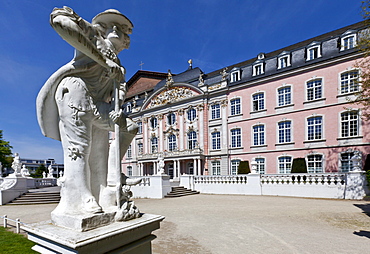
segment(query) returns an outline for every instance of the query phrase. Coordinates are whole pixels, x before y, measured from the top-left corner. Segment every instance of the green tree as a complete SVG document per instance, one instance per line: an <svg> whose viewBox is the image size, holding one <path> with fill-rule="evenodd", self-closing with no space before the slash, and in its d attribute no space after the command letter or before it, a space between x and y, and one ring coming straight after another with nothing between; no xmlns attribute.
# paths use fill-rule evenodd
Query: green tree
<svg viewBox="0 0 370 254"><path fill-rule="evenodd" d="M30 173L31 177L36 178L42 178L43 176L43 172L46 172L47 174L47 169L44 164L42 164L36 169L35 173L31 174Z"/></svg>
<svg viewBox="0 0 370 254"><path fill-rule="evenodd" d="M10 167L13 159L12 156L12 150L11 152L12 147L9 143L8 141L3 140L3 130L0 130L0 161L4 168L5 167Z"/></svg>

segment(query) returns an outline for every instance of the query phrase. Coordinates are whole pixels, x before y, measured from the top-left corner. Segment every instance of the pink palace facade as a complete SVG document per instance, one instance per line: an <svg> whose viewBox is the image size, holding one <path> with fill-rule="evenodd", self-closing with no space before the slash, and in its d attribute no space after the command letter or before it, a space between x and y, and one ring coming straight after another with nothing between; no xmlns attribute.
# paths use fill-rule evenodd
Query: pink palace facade
<svg viewBox="0 0 370 254"><path fill-rule="evenodd" d="M138 71L128 82L129 89L125 107L126 112L139 126L139 131L126 154L122 163L124 172L129 175L152 175L158 172L158 158L163 158L165 163L164 169L167 174L176 180L181 174L200 175L235 175L240 161L257 161L257 171L262 174L285 174L290 173L293 158L305 158L309 173L342 172L350 172L352 165L350 158L358 151L365 166L365 160L370 152L370 134L369 123L362 118L361 106L347 103L361 87L358 81L361 70L356 67L356 62L364 56L355 47L360 32L365 24L361 22L287 47L270 53L261 53L254 58L210 73L204 73L198 68L189 67L185 72L177 74Z"/></svg>

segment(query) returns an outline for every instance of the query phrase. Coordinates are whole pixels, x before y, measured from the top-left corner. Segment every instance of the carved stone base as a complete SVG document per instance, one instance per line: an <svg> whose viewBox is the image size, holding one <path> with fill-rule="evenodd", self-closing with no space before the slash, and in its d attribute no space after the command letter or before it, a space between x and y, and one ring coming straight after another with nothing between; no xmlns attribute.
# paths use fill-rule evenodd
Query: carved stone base
<svg viewBox="0 0 370 254"><path fill-rule="evenodd" d="M51 220L54 225L74 230L82 232L97 228L103 226L108 225L114 222L114 218L116 213L114 210L110 212L100 213L96 214L74 215L67 214L63 214L52 212L51 215Z"/></svg>
<svg viewBox="0 0 370 254"><path fill-rule="evenodd" d="M40 253L78 253L82 254L87 253L123 253L131 254L138 253L151 253L151 241L156 238L151 232L160 228L160 222L165 218L159 215L143 214L143 216L133 220L122 222L116 222L106 226L101 227L84 232L80 232L69 229L56 226L52 224L48 221L22 226L23 230L27 231L29 239L37 244L32 249Z"/></svg>

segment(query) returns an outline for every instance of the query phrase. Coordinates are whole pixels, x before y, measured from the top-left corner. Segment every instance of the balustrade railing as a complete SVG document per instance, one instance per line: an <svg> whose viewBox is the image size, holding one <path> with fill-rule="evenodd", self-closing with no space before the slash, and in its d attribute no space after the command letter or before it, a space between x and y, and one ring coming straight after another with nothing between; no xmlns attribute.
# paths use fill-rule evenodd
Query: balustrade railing
<svg viewBox="0 0 370 254"><path fill-rule="evenodd" d="M55 178L34 178L35 183L35 187L38 188L43 187L47 187L56 186L57 184L57 179Z"/></svg>
<svg viewBox="0 0 370 254"><path fill-rule="evenodd" d="M142 181L138 184L136 185L139 186L150 186L150 177L141 177Z"/></svg>
<svg viewBox="0 0 370 254"><path fill-rule="evenodd" d="M321 174L265 174L267 175L261 174L261 184L314 184L319 185L317 184L328 185L344 185L346 177L344 173L323 173Z"/></svg>
<svg viewBox="0 0 370 254"><path fill-rule="evenodd" d="M213 176L194 176L194 183L197 184L246 184L247 182L247 175L215 175L217 176L211 175Z"/></svg>

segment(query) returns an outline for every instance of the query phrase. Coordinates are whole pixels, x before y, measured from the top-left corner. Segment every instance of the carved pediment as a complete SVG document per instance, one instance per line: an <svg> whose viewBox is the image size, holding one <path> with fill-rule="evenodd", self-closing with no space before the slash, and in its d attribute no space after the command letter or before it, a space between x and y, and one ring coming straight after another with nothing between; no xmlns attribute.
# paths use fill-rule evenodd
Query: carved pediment
<svg viewBox="0 0 370 254"><path fill-rule="evenodd" d="M156 96L152 99L150 104L149 104L148 108L151 108L164 105L182 100L193 96L197 94L189 88L187 87L172 87L169 89L167 89L163 91Z"/></svg>

